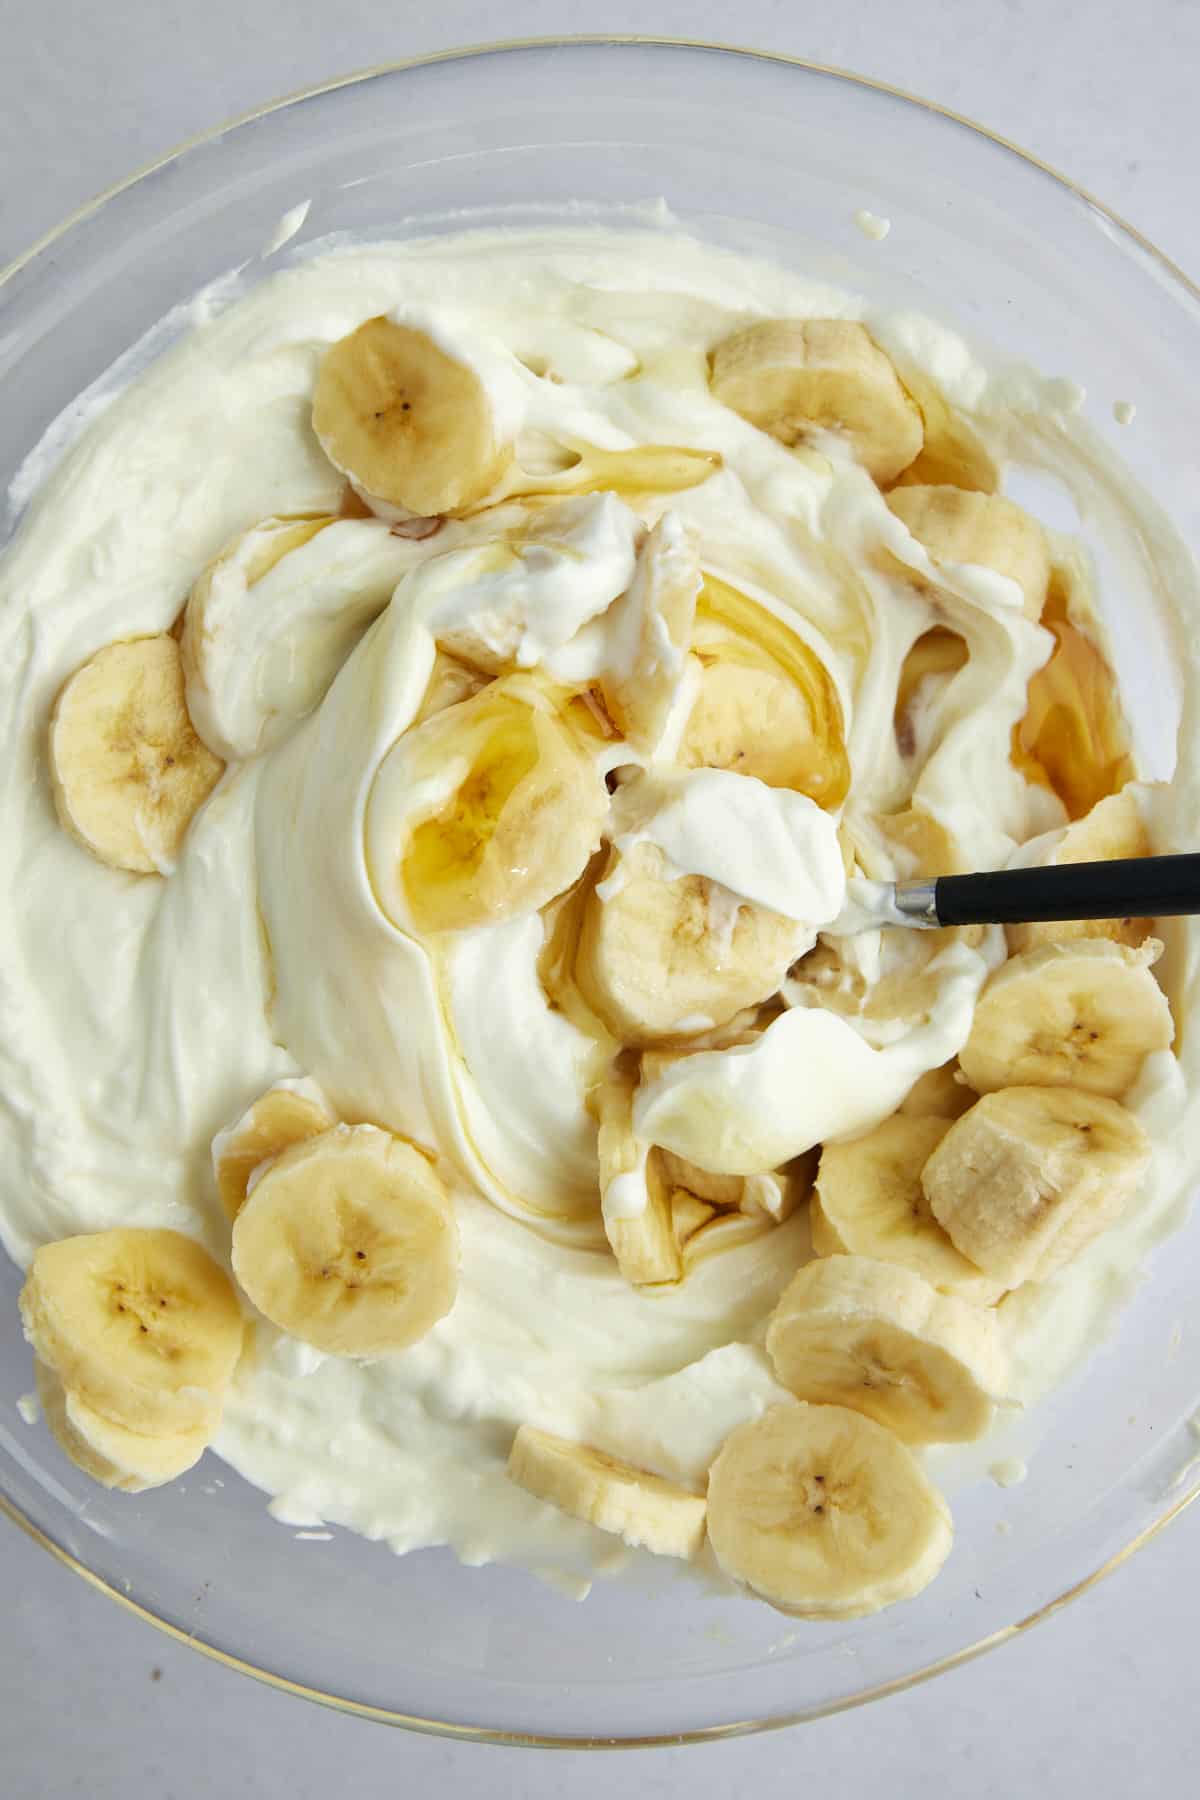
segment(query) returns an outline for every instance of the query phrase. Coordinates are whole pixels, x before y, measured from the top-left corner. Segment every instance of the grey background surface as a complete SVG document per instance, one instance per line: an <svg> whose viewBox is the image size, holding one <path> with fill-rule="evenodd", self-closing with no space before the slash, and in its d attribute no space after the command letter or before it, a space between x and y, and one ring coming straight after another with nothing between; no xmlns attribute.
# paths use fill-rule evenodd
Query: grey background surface
<svg viewBox="0 0 1200 1800"><path fill-rule="evenodd" d="M788 1796L834 1781L843 1800L914 1795L932 1780L943 1793L983 1800L1057 1789L1098 1800L1194 1792L1198 1756L1195 1596L1200 1590L1200 1506L1095 1591L1024 1639L915 1692L799 1730L696 1748L609 1755L523 1752L412 1737L305 1705L219 1668L128 1617L0 1520L0 1794L7 1800L238 1797L353 1795L601 1796L615 1785L640 1796ZM571 4L569 0L512 0L502 12L477 0L381 5L378 0L108 0L0 1L0 264L92 194L190 134L275 96L369 64L504 35L624 30L734 40L851 68L928 96L1005 134L1068 173L1127 217L1194 276L1199 276L1200 8L1193 0L1146 0L1137 8L1095 0L867 1L836 5L767 0Z"/></svg>

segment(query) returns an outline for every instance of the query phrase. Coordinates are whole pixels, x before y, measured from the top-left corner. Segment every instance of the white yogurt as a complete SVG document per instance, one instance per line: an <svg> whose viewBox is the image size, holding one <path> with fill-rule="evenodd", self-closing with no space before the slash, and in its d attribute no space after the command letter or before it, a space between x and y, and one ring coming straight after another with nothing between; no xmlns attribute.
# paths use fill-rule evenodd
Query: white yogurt
<svg viewBox="0 0 1200 1800"><path fill-rule="evenodd" d="M197 303L194 332L91 414L50 432L17 483L35 502L0 567L0 719L9 770L0 799L0 1168L0 1236L21 1264L44 1240L118 1224L178 1226L227 1258L228 1230L210 1171L211 1139L275 1081L311 1077L344 1118L374 1120L437 1149L455 1189L464 1253L458 1304L418 1346L370 1364L307 1355L263 1325L228 1402L217 1450L305 1528L333 1520L404 1550L431 1543L544 1568L598 1561L596 1533L539 1505L503 1475L511 1431L526 1419L695 1481L727 1431L779 1394L757 1345L766 1314L807 1250L803 1216L699 1263L675 1291L646 1295L626 1285L605 1246L585 1085L591 1076L588 1035L549 1005L537 981L541 920L461 934L435 951L392 923L370 881L363 845L368 800L381 763L418 708L434 658L431 611L510 639L526 663L592 646L642 531L669 509L708 570L772 607L822 656L843 703L853 775L846 824L902 803L906 780L890 726L896 675L910 644L948 610L972 657L946 693L947 728L916 789L978 859L1000 865L1029 837L1062 824L1010 769L1008 735L1048 644L997 583L967 569L938 571L938 603L880 569L882 549L930 574L928 560L844 454L795 456L712 401L702 372L708 347L747 317L863 311L794 275L673 236L562 229L338 251ZM236 760L195 822L170 879L122 875L95 862L57 826L45 766L46 715L65 677L112 639L169 629L200 570L238 533L269 514L335 512L343 489L306 423L316 367L327 345L381 311L429 329L487 381L500 427L610 449L660 442L719 452L720 474L684 493L575 507L572 545L528 553L507 587L465 561L439 586L437 558L470 555L469 534L385 546L377 525L329 527L306 554L312 584L237 591L221 609L222 706L206 722ZM689 1056L639 1097L639 1128L713 1168L762 1172L821 1138L864 1129L963 1042L986 960L962 944L944 953L927 1015L880 1047L819 1006L785 1012L751 1048ZM824 814L736 775L669 784L631 826L739 903L767 904L815 927L833 921L845 897ZM1005 1307L1022 1394L1053 1378L1103 1329L1121 1271L1135 1268L1194 1171L1196 1034L1156 1074L1172 1144L1138 1213L1053 1282ZM871 323L1007 447L1110 496L1119 488L1060 384L1023 371L993 378L952 332L910 316ZM1167 570L1181 611L1196 605L1190 567L1151 506L1125 485L1107 510ZM1186 847L1200 815L1196 717L1190 686L1180 786L1157 803L1156 844ZM342 614L337 543L369 534L382 553L378 587L360 613ZM1196 1003L1197 943L1190 925L1174 934L1169 968L1176 1003ZM317 633L281 656L275 609ZM658 753L679 740L691 669Z"/></svg>

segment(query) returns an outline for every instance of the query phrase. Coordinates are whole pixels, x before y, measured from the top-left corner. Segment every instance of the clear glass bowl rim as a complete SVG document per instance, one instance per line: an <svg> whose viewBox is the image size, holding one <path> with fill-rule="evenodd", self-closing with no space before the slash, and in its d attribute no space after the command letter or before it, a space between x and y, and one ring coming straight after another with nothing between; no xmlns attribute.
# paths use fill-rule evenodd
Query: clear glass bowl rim
<svg viewBox="0 0 1200 1800"><path fill-rule="evenodd" d="M571 1749L637 1749L698 1743L777 1730L852 1709L918 1685L1024 1633L1094 1587L1200 1498L1199 1478L1158 1517L1089 1574L1027 1616L917 1670L844 1699L769 1718L751 1719L678 1733L596 1738L500 1730L406 1714L300 1684L179 1629L131 1596L113 1587L45 1532L0 1491L0 1513L72 1571L133 1615L219 1664L283 1691L344 1713L430 1735L528 1748ZM535 50L615 47L699 51L792 67L881 93L965 128L1043 174L1100 214L1119 235L1137 246L1172 284L1200 303L1200 286L1140 231L1087 190L1047 162L970 117L880 79L785 53L718 41L675 36L628 34L568 34L499 39L377 64L287 94L195 134L90 199L0 269L0 293L17 274L113 199L193 150L278 111L340 89L429 65Z"/></svg>

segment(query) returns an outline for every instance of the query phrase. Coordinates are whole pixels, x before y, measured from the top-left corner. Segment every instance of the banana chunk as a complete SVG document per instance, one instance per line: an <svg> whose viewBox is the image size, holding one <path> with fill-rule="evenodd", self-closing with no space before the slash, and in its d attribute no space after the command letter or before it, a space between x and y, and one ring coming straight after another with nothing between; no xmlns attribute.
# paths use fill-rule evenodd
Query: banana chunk
<svg viewBox="0 0 1200 1800"><path fill-rule="evenodd" d="M782 1611L812 1619L849 1619L865 1616L918 1593L937 1575L952 1546L953 1528L948 1508L909 1450L893 1433L861 1414L844 1407L799 1402L778 1405L731 1433L709 1472L708 1536L721 1569Z"/></svg>
<svg viewBox="0 0 1200 1800"><path fill-rule="evenodd" d="M717 1216L717 1209L688 1190L681 1188L671 1189L670 1198L671 1226L678 1249L682 1252L691 1238Z"/></svg>
<svg viewBox="0 0 1200 1800"><path fill-rule="evenodd" d="M639 843L609 860L603 881L590 894L584 912L576 959L576 980L586 1000L617 1038L628 1045L645 1045L719 1025L776 993L801 944L801 927L793 920L742 900L698 874L668 877L662 851L651 843Z"/></svg>
<svg viewBox="0 0 1200 1800"><path fill-rule="evenodd" d="M1114 1100L1068 1087L1014 1087L986 1095L952 1127L926 1163L921 1180L934 1214L963 1255L1009 1287L1050 1277L1119 1217L1137 1190L1150 1159L1150 1141L1138 1120Z"/></svg>
<svg viewBox="0 0 1200 1800"><path fill-rule="evenodd" d="M1013 957L993 975L982 992L959 1062L969 1086L982 1095L1009 1086L1072 1086L1118 1099L1132 1086L1148 1053L1169 1048L1175 1034L1169 1004L1150 969L1163 947L1152 938L1136 950L1101 938L1046 944Z"/></svg>
<svg viewBox="0 0 1200 1800"><path fill-rule="evenodd" d="M444 349L426 333L382 315L369 320L327 350L319 370L313 401L313 429L327 456L365 498L423 517L471 507L495 486L511 455L506 433L483 379L468 363Z"/></svg>
<svg viewBox="0 0 1200 1800"><path fill-rule="evenodd" d="M621 1272L634 1287L677 1283L682 1276L681 1245L675 1226L671 1189L663 1171L659 1152L635 1136L631 1111L636 1084L630 1071L618 1065L608 1072L597 1093L599 1176L604 1227Z"/></svg>
<svg viewBox="0 0 1200 1800"><path fill-rule="evenodd" d="M211 1431L219 1417L224 1393L241 1351L244 1320L228 1276L196 1242L173 1230L124 1228L61 1239L36 1251L19 1299L25 1332L37 1355L81 1403L128 1432L150 1435Z"/></svg>
<svg viewBox="0 0 1200 1800"><path fill-rule="evenodd" d="M517 1485L569 1515L622 1538L630 1546L686 1560L696 1555L704 1541L706 1508L705 1498L651 1473L631 1467L599 1451L523 1424L515 1435L508 1463L508 1475Z"/></svg>
<svg viewBox="0 0 1200 1800"><path fill-rule="evenodd" d="M574 884L598 846L610 799L603 778L587 750L544 689L531 676L512 676L493 683L472 699L449 707L402 735L382 763L368 801L365 832L368 869L381 906L395 925L424 932L465 929L501 921L541 908Z"/></svg>
<svg viewBox="0 0 1200 1800"><path fill-rule="evenodd" d="M738 1208L742 1204L745 1186L745 1177L713 1173L703 1169L693 1162L666 1149L659 1149L659 1155L665 1176L672 1187L683 1189L715 1207Z"/></svg>
<svg viewBox="0 0 1200 1800"><path fill-rule="evenodd" d="M993 1420L996 1399L1004 1393L1006 1365L994 1314L939 1292L917 1272L863 1256L838 1255L803 1266L785 1290L767 1326L766 1347L780 1382L803 1400L847 1406L876 1420L909 1443L970 1441L983 1435Z"/></svg>
<svg viewBox="0 0 1200 1800"><path fill-rule="evenodd" d="M898 1265L919 1275L940 1292L987 1307L999 1299L1005 1287L961 1254L933 1213L922 1186L922 1169L951 1127L950 1118L896 1114L862 1137L823 1147L810 1214L813 1247L820 1256L852 1255Z"/></svg>
<svg viewBox="0 0 1200 1800"><path fill-rule="evenodd" d="M233 1221L245 1201L252 1177L286 1149L327 1130L336 1123L336 1117L319 1088L311 1080L281 1080L255 1101L234 1123L214 1137L211 1151L216 1186L228 1217Z"/></svg>
<svg viewBox="0 0 1200 1800"><path fill-rule="evenodd" d="M56 810L63 827L91 853L110 866L138 873L171 873L192 819L221 777L223 766L196 734L187 710L179 644L169 633L114 643L97 652L68 680L58 696L50 723L50 770Z"/></svg>
<svg viewBox="0 0 1200 1800"><path fill-rule="evenodd" d="M410 1144L370 1125L339 1126L285 1150L264 1172L236 1217L231 1250L235 1275L252 1303L280 1329L331 1354L371 1357L407 1348L424 1336L452 1307L458 1290L459 1235L449 1195L430 1162Z"/></svg>
<svg viewBox="0 0 1200 1800"><path fill-rule="evenodd" d="M633 581L611 610L609 618L616 655L600 681L605 704L619 730L635 749L649 754L659 742L678 688L691 638L701 578L699 563L678 516L668 512L659 520L640 551Z"/></svg>
<svg viewBox="0 0 1200 1800"><path fill-rule="evenodd" d="M906 369L904 382L920 410L925 438L920 454L898 479L896 486L922 485L949 486L991 494L998 490L1000 477L996 464L976 432L927 378Z"/></svg>
<svg viewBox="0 0 1200 1800"><path fill-rule="evenodd" d="M718 344L711 357L711 389L716 398L786 445L793 445L819 430L845 434L858 460L878 483L892 482L917 456L923 445L921 412L900 381L893 366L862 325L845 319L765 321L742 329Z"/></svg>
<svg viewBox="0 0 1200 1800"><path fill-rule="evenodd" d="M46 1422L63 1451L82 1471L107 1488L136 1494L175 1480L198 1461L211 1439L209 1427L158 1435L133 1432L98 1413L76 1394L65 1389L55 1372L39 1359L35 1359L35 1384Z"/></svg>
<svg viewBox="0 0 1200 1800"><path fill-rule="evenodd" d="M948 486L914 486L897 488L886 497L888 506L937 563L983 566L1018 583L1026 616L1037 621L1045 605L1050 577L1049 551L1041 527L1024 510L1005 497Z"/></svg>
<svg viewBox="0 0 1200 1800"><path fill-rule="evenodd" d="M712 575L706 575L697 605L692 645L696 692L682 729L676 758L683 768L719 768L760 779L770 787L789 788L804 794L826 809L838 808L849 790L850 776L841 703L836 686L816 651L772 611Z"/></svg>
<svg viewBox="0 0 1200 1800"><path fill-rule="evenodd" d="M1085 816L1069 825L1044 861L1050 866L1150 856L1153 849L1137 802L1129 792L1123 791L1099 800ZM1016 954L1044 943L1090 938L1107 938L1131 948L1140 947L1152 933L1153 921L1144 917L1012 924L1005 928L1011 953Z"/></svg>

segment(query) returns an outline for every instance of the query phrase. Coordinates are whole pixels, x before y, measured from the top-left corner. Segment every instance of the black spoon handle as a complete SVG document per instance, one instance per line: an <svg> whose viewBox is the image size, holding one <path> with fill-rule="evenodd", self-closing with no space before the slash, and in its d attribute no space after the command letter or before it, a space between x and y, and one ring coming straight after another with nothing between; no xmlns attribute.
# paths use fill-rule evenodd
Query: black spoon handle
<svg viewBox="0 0 1200 1800"><path fill-rule="evenodd" d="M931 891L926 923L942 925L1036 922L1106 918L1173 916L1200 913L1200 854L1180 854L940 877L932 883L897 884L897 907L914 917L918 912L918 890Z"/></svg>

